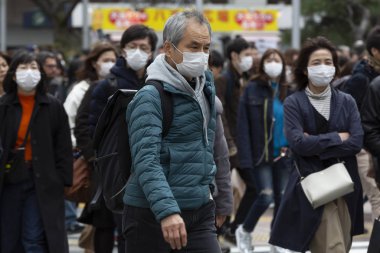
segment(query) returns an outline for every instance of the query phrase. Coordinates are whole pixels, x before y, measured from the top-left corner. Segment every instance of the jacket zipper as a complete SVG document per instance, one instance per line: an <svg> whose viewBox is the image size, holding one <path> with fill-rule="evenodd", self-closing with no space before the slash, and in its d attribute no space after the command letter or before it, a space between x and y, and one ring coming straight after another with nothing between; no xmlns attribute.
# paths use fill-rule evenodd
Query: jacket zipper
<svg viewBox="0 0 380 253"><path fill-rule="evenodd" d="M267 122L268 105L268 101L267 97L264 101L264 136L265 140L264 145L264 149L262 154L260 158L256 164L254 165L256 166L260 164L264 158L265 156L265 161L268 162L269 162L269 142L272 140L273 136L272 131L273 133L273 128L274 124L272 123L274 122L273 118L271 123L269 137L268 139Z"/></svg>
<svg viewBox="0 0 380 253"><path fill-rule="evenodd" d="M264 128L265 144L265 151L264 149L265 155L265 161L267 161L267 163L269 159L268 144L268 140L267 123L267 119L268 103L268 99L265 99L264 104Z"/></svg>

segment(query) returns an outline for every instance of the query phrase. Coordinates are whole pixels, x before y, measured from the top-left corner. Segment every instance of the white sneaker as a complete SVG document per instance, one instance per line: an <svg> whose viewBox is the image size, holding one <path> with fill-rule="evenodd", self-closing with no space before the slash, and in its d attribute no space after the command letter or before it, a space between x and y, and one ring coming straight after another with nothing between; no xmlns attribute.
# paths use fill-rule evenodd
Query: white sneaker
<svg viewBox="0 0 380 253"><path fill-rule="evenodd" d="M252 245L252 240L251 233L244 231L243 226L241 225L239 225L235 232L237 246L241 253L252 253L254 248Z"/></svg>

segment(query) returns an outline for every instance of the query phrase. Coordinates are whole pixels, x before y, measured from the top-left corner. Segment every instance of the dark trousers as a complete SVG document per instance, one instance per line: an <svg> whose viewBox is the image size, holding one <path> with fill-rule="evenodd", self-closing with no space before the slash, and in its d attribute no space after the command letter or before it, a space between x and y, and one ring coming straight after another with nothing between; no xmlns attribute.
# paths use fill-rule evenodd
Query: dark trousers
<svg viewBox="0 0 380 253"><path fill-rule="evenodd" d="M246 189L240 203L233 222L230 225L230 229L232 233L234 233L238 225L242 224L244 221L252 205L257 198L258 196L257 194L255 182L253 174L249 171L250 170L237 168L237 170L240 176L246 185Z"/></svg>
<svg viewBox="0 0 380 253"><path fill-rule="evenodd" d="M39 253L48 252L47 247L47 243L44 229L36 194L32 173L30 173L30 177L25 181L21 183L4 185L0 199L0 236L1 244L0 253L21 253L25 252L30 253Z"/></svg>
<svg viewBox="0 0 380 253"><path fill-rule="evenodd" d="M141 253L220 253L221 251L217 240L215 224L215 205L213 201L210 202L196 210L188 211L184 211L180 214L186 224L187 238L188 242L186 247L180 250L172 250L169 244L164 240L160 224L156 221L153 213L147 208L141 208L130 206L126 206L123 218L123 230L126 241L126 252Z"/></svg>

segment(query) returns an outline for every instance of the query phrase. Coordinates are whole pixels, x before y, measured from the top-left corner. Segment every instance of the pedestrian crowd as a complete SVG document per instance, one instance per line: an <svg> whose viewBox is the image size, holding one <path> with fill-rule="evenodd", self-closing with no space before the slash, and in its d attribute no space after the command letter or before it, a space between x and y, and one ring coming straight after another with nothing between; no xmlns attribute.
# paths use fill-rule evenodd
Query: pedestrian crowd
<svg viewBox="0 0 380 253"><path fill-rule="evenodd" d="M346 46L336 46L326 37L307 38L300 50L270 48L260 53L254 44L239 36L229 39L221 52L213 48L212 31L208 20L198 11L183 11L175 14L166 21L161 46L155 31L143 25L133 25L125 30L118 44L105 41L97 42L89 51L76 55L68 65L61 53L51 50L18 50L10 56L0 51L0 253L45 252L69 253L67 234L80 232L79 245L88 253L111 253L116 245L119 253L203 252L210 253L229 252L230 248L220 242L226 241L235 244L242 253L254 252L252 236L261 216L273 205L270 239L271 252L341 253L350 251L353 236L364 233L363 202L370 201L373 221L380 217L380 175L378 159L380 155L380 26L372 27L364 41L355 43L352 49ZM116 91L134 91L123 110L111 113L110 119L121 113L122 137L110 137L119 154L116 163L129 172L117 196L107 197L104 181L110 179L103 174L99 157L99 141L95 138ZM337 164L343 164L344 172L348 173L352 189L315 208L302 181ZM121 210L110 205L118 200L122 204ZM78 203L84 203L81 214L77 215Z"/></svg>

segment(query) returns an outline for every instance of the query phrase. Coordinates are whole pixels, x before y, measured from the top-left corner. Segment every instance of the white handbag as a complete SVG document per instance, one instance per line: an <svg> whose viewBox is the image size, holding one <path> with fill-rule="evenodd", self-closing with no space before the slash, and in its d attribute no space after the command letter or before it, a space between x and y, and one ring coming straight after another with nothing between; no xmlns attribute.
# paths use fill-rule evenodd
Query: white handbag
<svg viewBox="0 0 380 253"><path fill-rule="evenodd" d="M321 171L316 172L311 174L306 177L302 177L302 176L295 161L295 166L301 178L300 182L304 192L308 200L311 204L314 209L354 191L354 184L346 168L342 162L337 163Z"/></svg>

